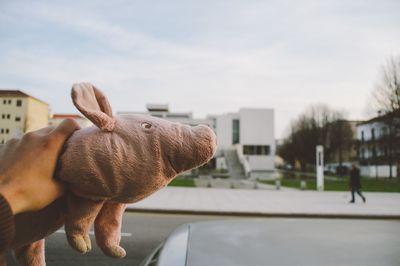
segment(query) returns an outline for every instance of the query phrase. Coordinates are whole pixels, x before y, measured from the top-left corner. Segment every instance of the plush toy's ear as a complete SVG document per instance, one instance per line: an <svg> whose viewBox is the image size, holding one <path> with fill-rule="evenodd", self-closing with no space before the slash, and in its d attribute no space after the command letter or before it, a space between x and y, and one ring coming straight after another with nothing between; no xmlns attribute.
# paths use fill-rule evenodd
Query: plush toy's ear
<svg viewBox="0 0 400 266"><path fill-rule="evenodd" d="M99 128L105 131L113 131L115 126L115 119L112 114L112 110L110 105L105 95L98 89L93 85L89 83L80 83L76 84L73 84L72 89L71 96L74 104L79 111Z"/></svg>

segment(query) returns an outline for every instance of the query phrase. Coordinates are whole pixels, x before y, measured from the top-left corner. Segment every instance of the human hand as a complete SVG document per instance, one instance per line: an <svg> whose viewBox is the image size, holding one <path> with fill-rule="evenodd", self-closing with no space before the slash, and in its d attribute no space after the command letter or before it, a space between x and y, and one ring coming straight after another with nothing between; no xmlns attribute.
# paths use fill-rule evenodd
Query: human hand
<svg viewBox="0 0 400 266"><path fill-rule="evenodd" d="M0 192L7 200L11 207L13 214L41 209L51 203L63 193L63 186L52 178L56 167L57 159L64 143L72 134L75 130L79 129L79 125L72 119L66 119L57 127L48 127L32 132L27 133L20 139L12 139L0 148Z"/></svg>

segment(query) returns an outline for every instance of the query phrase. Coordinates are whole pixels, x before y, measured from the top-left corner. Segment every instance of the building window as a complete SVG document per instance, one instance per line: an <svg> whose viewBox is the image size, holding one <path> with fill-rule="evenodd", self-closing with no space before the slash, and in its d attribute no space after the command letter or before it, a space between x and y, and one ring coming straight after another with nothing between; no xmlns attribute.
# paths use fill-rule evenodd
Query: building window
<svg viewBox="0 0 400 266"><path fill-rule="evenodd" d="M11 104L12 101L10 100L8 100L8 104Z"/></svg>
<svg viewBox="0 0 400 266"><path fill-rule="evenodd" d="M268 145L244 145L243 148L243 154L246 155L269 155L270 153L270 146Z"/></svg>
<svg viewBox="0 0 400 266"><path fill-rule="evenodd" d="M22 100L17 100L16 102L16 106L20 107L21 105L22 107Z"/></svg>
<svg viewBox="0 0 400 266"><path fill-rule="evenodd" d="M20 121L22 119L19 117L15 117L15 121Z"/></svg>
<svg viewBox="0 0 400 266"><path fill-rule="evenodd" d="M9 133L9 129L7 128L5 131L6 135L7 134Z"/></svg>
<svg viewBox="0 0 400 266"><path fill-rule="evenodd" d="M238 144L240 139L240 121L238 119L234 119L233 121L232 119L232 144Z"/></svg>
<svg viewBox="0 0 400 266"><path fill-rule="evenodd" d="M3 101L3 104L6 104L7 102L7 100L5 98Z"/></svg>
<svg viewBox="0 0 400 266"><path fill-rule="evenodd" d="M371 139L374 140L375 140L375 130L373 127L371 130Z"/></svg>
<svg viewBox="0 0 400 266"><path fill-rule="evenodd" d="M5 119L5 114L2 114L2 119Z"/></svg>
<svg viewBox="0 0 400 266"><path fill-rule="evenodd" d="M364 142L364 131L361 131L361 141Z"/></svg>
<svg viewBox="0 0 400 266"><path fill-rule="evenodd" d="M10 114L7 114L7 119L10 119Z"/></svg>
<svg viewBox="0 0 400 266"><path fill-rule="evenodd" d="M4 129L2 128L0 132L1 132L2 135L4 133Z"/></svg>

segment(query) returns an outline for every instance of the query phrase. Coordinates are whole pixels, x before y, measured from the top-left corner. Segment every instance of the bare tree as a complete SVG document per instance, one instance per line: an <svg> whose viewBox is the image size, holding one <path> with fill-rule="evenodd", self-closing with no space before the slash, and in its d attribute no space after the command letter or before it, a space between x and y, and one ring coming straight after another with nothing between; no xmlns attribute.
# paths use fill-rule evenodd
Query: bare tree
<svg viewBox="0 0 400 266"><path fill-rule="evenodd" d="M349 139L352 139L352 133L350 129L341 122L344 118L343 112L336 111L325 105L320 104L311 106L295 120L291 124L291 133L284 141L282 146L278 149L278 153L283 159L292 164L298 162L302 171L306 171L308 166L314 166L316 158L315 149L316 145L321 145L325 146L325 158L330 159L334 153L342 154L344 149L348 146Z"/></svg>
<svg viewBox="0 0 400 266"><path fill-rule="evenodd" d="M400 142L399 138L400 130L400 56L394 56L389 58L384 66L382 66L380 78L373 91L374 105L377 110L382 116L382 120L385 124L387 128L386 136L380 139L380 145L386 147L385 161L389 164L390 178L393 176L392 169L392 165L397 162L398 169L400 166L400 152L399 148Z"/></svg>
<svg viewBox="0 0 400 266"><path fill-rule="evenodd" d="M336 170L337 174L342 175L345 173L343 166L344 160L352 160L352 151L355 144L353 137L353 131L351 127L351 122L337 117L333 122L329 124L327 128L328 134L327 142L326 147L328 152L327 157L327 161L338 163L338 167Z"/></svg>
<svg viewBox="0 0 400 266"><path fill-rule="evenodd" d="M386 113L384 114L395 113L399 114L400 110L400 55L395 57L390 57L384 66L382 66L381 72L381 76L379 82L375 86L375 88L373 92L373 96L375 101L375 106L377 110Z"/></svg>

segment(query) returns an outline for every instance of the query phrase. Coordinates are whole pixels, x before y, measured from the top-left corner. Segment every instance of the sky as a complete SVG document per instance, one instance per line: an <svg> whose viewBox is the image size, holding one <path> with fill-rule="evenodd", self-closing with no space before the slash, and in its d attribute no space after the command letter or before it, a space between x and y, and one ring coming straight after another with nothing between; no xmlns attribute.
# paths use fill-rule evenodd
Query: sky
<svg viewBox="0 0 400 266"><path fill-rule="evenodd" d="M93 83L107 94L114 111L144 111L146 103L168 103L172 112L193 112L195 118L202 118L209 114L236 112L241 108L273 108L275 112L275 138L283 138L287 132L290 122L312 104L326 104L333 108L344 111L349 119L366 119L371 117L371 93L375 83L379 80L380 69L389 57L400 55L400 1L396 0L291 0L241 0L142 1L128 0L68 1L12 1L0 0L0 89L19 89L49 103L52 113L77 113L70 99L70 88L73 83L85 81Z"/></svg>

